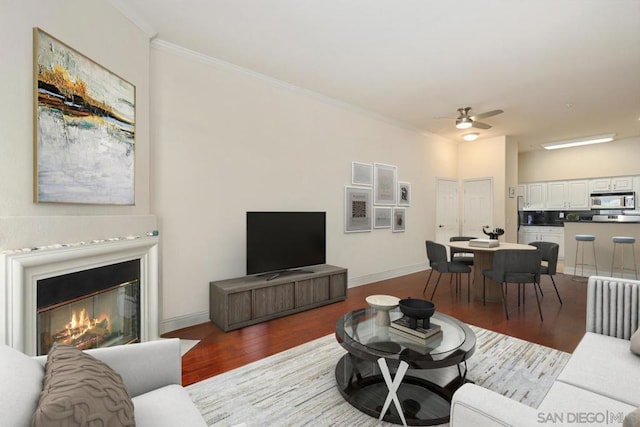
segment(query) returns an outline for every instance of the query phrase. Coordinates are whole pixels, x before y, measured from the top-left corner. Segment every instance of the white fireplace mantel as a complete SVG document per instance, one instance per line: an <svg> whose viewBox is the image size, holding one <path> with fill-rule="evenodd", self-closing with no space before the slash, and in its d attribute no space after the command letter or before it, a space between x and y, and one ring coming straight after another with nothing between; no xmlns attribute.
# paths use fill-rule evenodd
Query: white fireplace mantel
<svg viewBox="0 0 640 427"><path fill-rule="evenodd" d="M144 236L68 245L60 245L34 250L11 251L0 254L0 307L4 307L4 312L0 314L0 342L30 355L36 355L37 281L42 279L131 260L140 259L141 341L148 341L158 338L158 324L159 320L158 303L158 236Z"/></svg>

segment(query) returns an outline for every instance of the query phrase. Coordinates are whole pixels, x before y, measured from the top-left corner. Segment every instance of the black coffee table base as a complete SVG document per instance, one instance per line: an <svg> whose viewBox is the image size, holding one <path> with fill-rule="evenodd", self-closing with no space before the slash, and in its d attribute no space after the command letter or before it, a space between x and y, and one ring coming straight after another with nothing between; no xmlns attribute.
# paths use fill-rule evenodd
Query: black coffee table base
<svg viewBox="0 0 640 427"><path fill-rule="evenodd" d="M353 406L359 410L374 417L379 418L381 410L389 392L388 388L376 362L359 359L349 353L341 358L336 367L335 374L338 388L343 397ZM407 425L435 425L449 422L451 397L457 388L466 381L459 377L443 387L424 379L411 376L409 372L404 378L397 392L398 398L402 406ZM395 406L392 403L382 420L397 424L403 424ZM391 371L395 376L395 368L390 366Z"/></svg>

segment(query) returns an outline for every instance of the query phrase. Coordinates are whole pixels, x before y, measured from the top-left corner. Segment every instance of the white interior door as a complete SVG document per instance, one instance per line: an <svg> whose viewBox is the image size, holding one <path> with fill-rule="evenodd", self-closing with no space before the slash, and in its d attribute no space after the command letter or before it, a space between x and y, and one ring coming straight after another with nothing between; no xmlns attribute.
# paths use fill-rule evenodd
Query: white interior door
<svg viewBox="0 0 640 427"><path fill-rule="evenodd" d="M481 238L485 238L482 229L487 226L493 229L493 183L491 178L467 180L463 181L463 190L464 194L463 201L463 235Z"/></svg>
<svg viewBox="0 0 640 427"><path fill-rule="evenodd" d="M451 236L459 235L458 191L458 183L454 180L444 179L438 178L436 184L437 188L436 211L436 230L435 235L436 242L444 244L448 243Z"/></svg>

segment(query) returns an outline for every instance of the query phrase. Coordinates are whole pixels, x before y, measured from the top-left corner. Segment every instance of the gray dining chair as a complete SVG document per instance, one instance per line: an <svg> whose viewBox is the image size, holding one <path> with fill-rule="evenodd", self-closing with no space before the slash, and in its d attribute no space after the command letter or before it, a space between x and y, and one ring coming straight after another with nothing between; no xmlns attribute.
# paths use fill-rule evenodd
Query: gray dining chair
<svg viewBox="0 0 640 427"><path fill-rule="evenodd" d="M505 313L507 320L509 320L509 313L507 307L505 291L505 286L510 283L518 284L518 305L520 305L520 296L522 284L533 283L539 313L541 321L543 321L538 290L540 276L542 253L538 250L505 249L503 250L497 250L494 254L492 269L483 270L483 304L486 304L486 278L492 279L496 282L500 283L501 294Z"/></svg>
<svg viewBox="0 0 640 427"><path fill-rule="evenodd" d="M549 275L560 303L562 305L563 303L553 276L557 273L557 268L559 249L559 244L551 242L539 241L529 243L529 245L534 246L540 251L542 255L541 260L547 264L541 265L540 275Z"/></svg>
<svg viewBox="0 0 640 427"><path fill-rule="evenodd" d="M450 261L458 262L470 266L474 264L473 251L469 250L450 247ZM464 236L454 236L449 239L450 242L468 241L471 240L476 239L476 237Z"/></svg>
<svg viewBox="0 0 640 427"><path fill-rule="evenodd" d="M443 273L452 273L451 279L452 281L454 274L456 278L456 292L460 291L461 283L461 274L466 273L468 278L467 289L468 303L470 300L470 278L471 268L467 265L453 261L448 261L446 247L443 245L432 241L426 240L426 250L429 263L431 270L422 294L426 293L433 271L437 271L439 275L432 292L431 299L433 299L438 285Z"/></svg>

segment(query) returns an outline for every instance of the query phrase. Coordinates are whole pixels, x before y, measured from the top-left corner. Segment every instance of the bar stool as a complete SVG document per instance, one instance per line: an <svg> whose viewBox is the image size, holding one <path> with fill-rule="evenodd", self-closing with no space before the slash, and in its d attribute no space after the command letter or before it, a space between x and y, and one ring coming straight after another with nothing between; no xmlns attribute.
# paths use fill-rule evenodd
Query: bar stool
<svg viewBox="0 0 640 427"><path fill-rule="evenodd" d="M619 266L620 270L621 277L624 277L624 271L634 271L636 280L638 279L638 271L636 263L635 246L635 237L620 236L616 236L612 238L613 244L613 250L611 272L611 276L614 277L614 268ZM624 248L625 245L631 245L634 268L633 269L625 267ZM618 245L620 245L620 264L615 266L616 250Z"/></svg>
<svg viewBox="0 0 640 427"><path fill-rule="evenodd" d="M596 254L595 249L595 235L580 234L575 236L576 244L576 253L574 265L574 271L573 280L577 280L578 278L576 274L578 265L582 266L581 267L581 276L585 277L584 276L584 266L594 266L596 271L596 275L598 275ZM593 254L593 264L588 264L584 263L584 243L591 242L592 246ZM581 248L581 260L580 264L578 264L578 254Z"/></svg>

